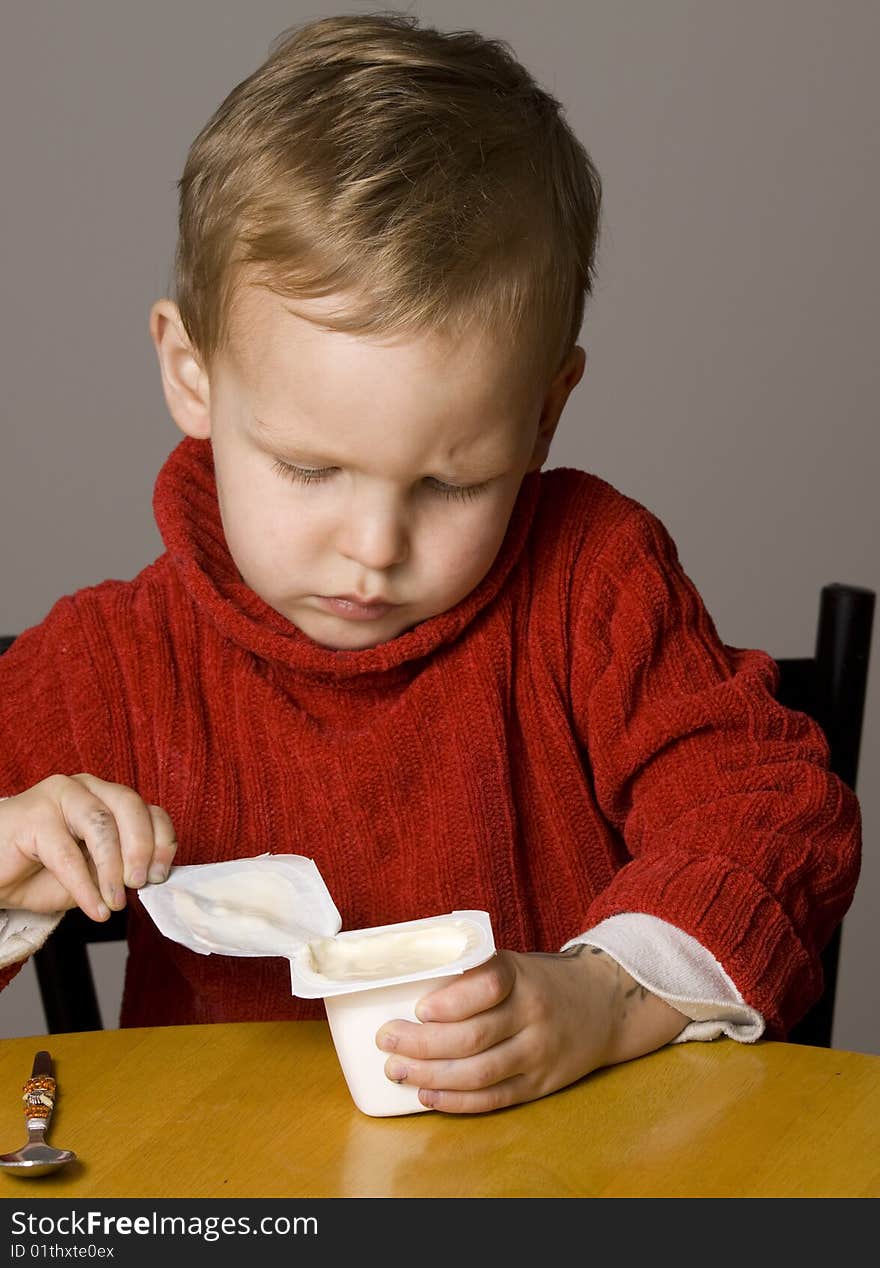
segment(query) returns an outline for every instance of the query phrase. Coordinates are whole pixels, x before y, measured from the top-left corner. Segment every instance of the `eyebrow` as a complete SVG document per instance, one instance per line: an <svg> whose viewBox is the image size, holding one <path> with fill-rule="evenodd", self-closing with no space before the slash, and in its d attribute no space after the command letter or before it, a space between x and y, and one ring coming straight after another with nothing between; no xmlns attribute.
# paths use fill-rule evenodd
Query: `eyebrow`
<svg viewBox="0 0 880 1268"><path fill-rule="evenodd" d="M319 467L343 467L351 465L343 459L312 449L305 449L282 442L275 437L271 427L262 420L255 417L255 425L263 440L270 444L280 457L308 466ZM440 472L434 473L436 478L463 481L484 481L497 476L506 469L510 461L509 457L493 462L474 460L462 463L456 471Z"/></svg>

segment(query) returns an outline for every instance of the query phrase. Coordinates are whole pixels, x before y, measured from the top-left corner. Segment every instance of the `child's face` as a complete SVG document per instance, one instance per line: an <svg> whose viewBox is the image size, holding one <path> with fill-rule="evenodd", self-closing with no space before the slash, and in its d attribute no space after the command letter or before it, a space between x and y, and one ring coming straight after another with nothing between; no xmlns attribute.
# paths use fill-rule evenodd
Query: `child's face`
<svg viewBox="0 0 880 1268"><path fill-rule="evenodd" d="M542 465L564 401L583 371L582 349L549 392L519 382L503 350L486 340L455 347L434 336L387 344L326 330L292 313L284 300L264 289L248 286L236 298L234 330L249 332L204 376L189 351L174 305L165 300L154 306L151 322L172 416L187 434L211 438L222 519L230 553L249 588L317 643L331 649L361 650L383 643L461 601L487 574L501 545L523 476ZM384 600L393 606L375 619L347 618L325 600L336 595ZM326 301L300 303L302 311L318 318Z"/></svg>

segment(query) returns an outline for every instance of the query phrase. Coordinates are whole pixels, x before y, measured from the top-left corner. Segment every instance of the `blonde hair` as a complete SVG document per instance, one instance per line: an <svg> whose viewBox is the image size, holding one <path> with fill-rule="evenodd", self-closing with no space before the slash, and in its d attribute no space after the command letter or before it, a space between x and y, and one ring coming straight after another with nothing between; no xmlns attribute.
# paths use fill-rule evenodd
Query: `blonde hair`
<svg viewBox="0 0 880 1268"><path fill-rule="evenodd" d="M179 183L179 235L176 259L176 299L189 341L206 368L230 344L232 300L242 276L290 300L340 294L346 302L320 321L326 328L380 338L439 332L458 337L473 329L512 341L532 372L553 376L578 340L587 296L592 293L601 201L601 180L589 156L566 122L559 102L532 79L506 43L469 30L444 33L396 11L327 17L288 29L273 41L267 60L228 95L193 142Z"/></svg>

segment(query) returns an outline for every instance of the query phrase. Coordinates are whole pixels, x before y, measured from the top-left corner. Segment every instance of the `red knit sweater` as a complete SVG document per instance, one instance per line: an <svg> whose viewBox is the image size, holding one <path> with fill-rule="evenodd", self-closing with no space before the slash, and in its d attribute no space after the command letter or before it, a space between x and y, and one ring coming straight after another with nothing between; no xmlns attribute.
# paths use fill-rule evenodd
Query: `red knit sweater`
<svg viewBox="0 0 880 1268"><path fill-rule="evenodd" d="M711 951L775 1036L784 1034L822 989L818 953L851 901L859 867L860 830L857 800L827 769L827 745L815 725L773 701L777 668L767 654L723 646L660 521L595 476L565 467L525 477L501 550L484 581L456 607L373 649L349 652L321 648L241 583L224 542L208 443L184 440L169 457L157 481L154 506L167 552L130 582L109 581L63 599L0 659L0 795L18 793L51 773L87 772L136 788L145 800L166 807L178 832L180 865L276 852L314 857L348 930L468 908L489 910L499 947L550 951L614 913L645 912L677 925ZM200 956L161 936L132 893L122 1026L322 1016L321 1003L291 998L287 960Z"/></svg>

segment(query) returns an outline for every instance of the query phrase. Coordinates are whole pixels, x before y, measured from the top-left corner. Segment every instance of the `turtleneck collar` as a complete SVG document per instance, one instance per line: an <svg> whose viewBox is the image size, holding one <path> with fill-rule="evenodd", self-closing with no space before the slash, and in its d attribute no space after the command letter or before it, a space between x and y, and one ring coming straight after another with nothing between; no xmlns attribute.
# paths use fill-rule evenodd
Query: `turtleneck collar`
<svg viewBox="0 0 880 1268"><path fill-rule="evenodd" d="M422 622L388 642L364 650L334 650L319 645L261 599L241 579L227 547L219 511L210 442L185 438L170 454L157 477L153 502L156 522L168 552L187 592L223 635L250 652L314 680L340 683L356 678L392 677L410 671L409 663L429 655L453 640L495 599L522 552L535 512L540 491L540 473L530 473L523 479L502 544L488 573L474 590L452 608Z"/></svg>

